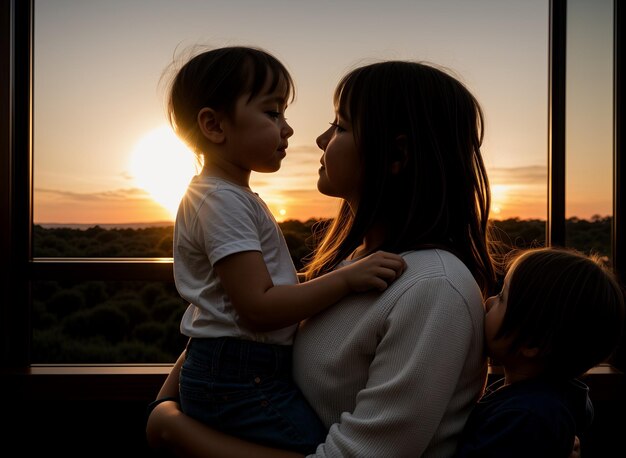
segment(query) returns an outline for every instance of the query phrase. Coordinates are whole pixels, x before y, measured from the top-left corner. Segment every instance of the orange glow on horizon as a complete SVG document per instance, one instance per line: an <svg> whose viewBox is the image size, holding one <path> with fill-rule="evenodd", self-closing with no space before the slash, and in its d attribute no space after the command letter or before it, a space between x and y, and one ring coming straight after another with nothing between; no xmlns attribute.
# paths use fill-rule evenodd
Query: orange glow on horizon
<svg viewBox="0 0 626 458"><path fill-rule="evenodd" d="M36 224L173 224L177 206L192 175L196 173L195 158L174 135L167 125L151 131L138 141L133 151L130 168L134 187L107 191L87 193L35 188L34 219ZM339 210L340 200L322 195L317 191L314 177L309 182L301 176L312 165L300 164L302 169L282 170L275 175L253 174L251 186L267 204L277 221L333 218ZM547 215L547 202L546 187L540 180L523 183L515 181L500 172L500 179L491 183L492 201L490 217L495 220L504 220L512 218L545 220ZM606 209L597 201L574 201L568 209L568 216L577 216L582 219L589 219L596 214L602 216L610 214L610 209Z"/></svg>

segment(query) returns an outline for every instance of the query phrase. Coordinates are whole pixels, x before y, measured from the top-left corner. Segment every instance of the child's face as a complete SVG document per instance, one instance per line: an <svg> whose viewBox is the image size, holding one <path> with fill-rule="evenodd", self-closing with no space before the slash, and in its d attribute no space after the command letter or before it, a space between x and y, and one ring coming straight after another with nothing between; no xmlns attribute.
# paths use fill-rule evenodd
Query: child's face
<svg viewBox="0 0 626 458"><path fill-rule="evenodd" d="M507 302L510 280L514 267L507 272L502 290L498 295L490 297L485 301L486 311L484 326L484 331L485 343L488 355L493 359L500 363L504 364L504 362L509 355L508 350L512 339L509 337L504 337L496 339L495 337L504 319L507 308Z"/></svg>
<svg viewBox="0 0 626 458"><path fill-rule="evenodd" d="M323 194L344 199L355 211L358 204L361 186L361 162L354 138L352 125L337 112L335 120L328 129L319 136L316 141L317 145L324 152L320 160L322 166L319 170L319 177L317 185L319 191Z"/></svg>
<svg viewBox="0 0 626 458"><path fill-rule="evenodd" d="M286 151L288 144L288 138L292 136L294 131L286 121L285 112L287 105L284 95L286 93L284 85L279 84L273 92L263 91L257 96L248 102L249 93L238 98L235 108L233 118L225 120L222 125L225 133L227 154L227 160L234 165L245 171L253 171L265 173L274 172L280 168L282 159L286 156Z"/></svg>

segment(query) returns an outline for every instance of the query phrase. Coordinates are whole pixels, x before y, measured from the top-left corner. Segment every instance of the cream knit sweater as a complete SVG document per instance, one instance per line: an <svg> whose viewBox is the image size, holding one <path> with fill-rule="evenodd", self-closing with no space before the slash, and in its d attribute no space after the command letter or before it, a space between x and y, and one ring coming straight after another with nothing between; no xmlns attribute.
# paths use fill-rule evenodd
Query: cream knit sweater
<svg viewBox="0 0 626 458"><path fill-rule="evenodd" d="M487 367L483 351L483 303L480 291L468 269L452 253L432 249L412 252L403 255L409 267L385 292L355 294L300 325L294 347L294 373L296 381L329 430L326 441L317 448L316 457L450 457L454 454L458 437L474 404L483 390L486 379Z"/></svg>

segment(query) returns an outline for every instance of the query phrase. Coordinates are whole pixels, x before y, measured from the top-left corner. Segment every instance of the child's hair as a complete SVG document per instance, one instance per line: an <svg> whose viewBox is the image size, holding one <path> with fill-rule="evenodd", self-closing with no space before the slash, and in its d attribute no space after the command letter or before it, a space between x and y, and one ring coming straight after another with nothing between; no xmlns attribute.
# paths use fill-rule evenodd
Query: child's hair
<svg viewBox="0 0 626 458"><path fill-rule="evenodd" d="M175 132L197 155L202 156L205 151L204 137L200 133L196 116L202 108L208 107L232 117L238 97L248 94L248 102L265 90L270 93L282 85L285 91L284 98L286 102L292 101L295 95L294 83L290 74L284 65L272 55L262 49L242 46L233 46L214 49L202 52L189 59L175 74L170 84L166 102L166 111L169 122Z"/></svg>
<svg viewBox="0 0 626 458"><path fill-rule="evenodd" d="M587 256L573 249L555 248L538 248L518 252L511 258L510 266L513 270L509 278L506 313L495 338L512 337L511 354L516 352L523 346L539 349L538 356L545 366L545 374L556 377L577 377L596 365L607 360L618 345L623 328L625 310L623 293L615 277L598 255Z"/></svg>
<svg viewBox="0 0 626 458"><path fill-rule="evenodd" d="M488 293L495 283L494 268L488 246L488 221L490 202L490 188L480 150L483 134L483 115L478 102L462 83L442 70L423 63L404 61L388 61L363 66L348 73L338 84L334 97L336 109L352 126L355 142L360 152L364 176L358 208L354 214L345 202L320 243L305 271L305 278L311 278L331 270L357 247L374 223L384 221L386 225L386 239L381 249L398 252L432 246L437 246L453 252L468 266L484 293ZM393 176L390 172L393 163L402 163L402 170Z"/></svg>

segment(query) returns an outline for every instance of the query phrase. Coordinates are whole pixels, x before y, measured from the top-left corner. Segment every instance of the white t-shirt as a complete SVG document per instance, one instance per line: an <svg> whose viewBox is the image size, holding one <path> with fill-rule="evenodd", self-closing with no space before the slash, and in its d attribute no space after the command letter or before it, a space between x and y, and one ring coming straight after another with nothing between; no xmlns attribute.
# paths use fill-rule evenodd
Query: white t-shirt
<svg viewBox="0 0 626 458"><path fill-rule="evenodd" d="M294 284L298 282L296 271L283 235L276 221L266 205L258 195L247 188L239 186L219 178L197 175L192 180L179 206L174 231L174 277L179 294L190 303L182 319L180 327L182 334L191 337L220 337L229 336L269 343L287 345L292 343L296 325L266 333L257 333L245 328L240 322L239 317L213 268L215 263L226 256L243 251L261 251L274 285ZM246 280L241 278L243 288Z"/></svg>

